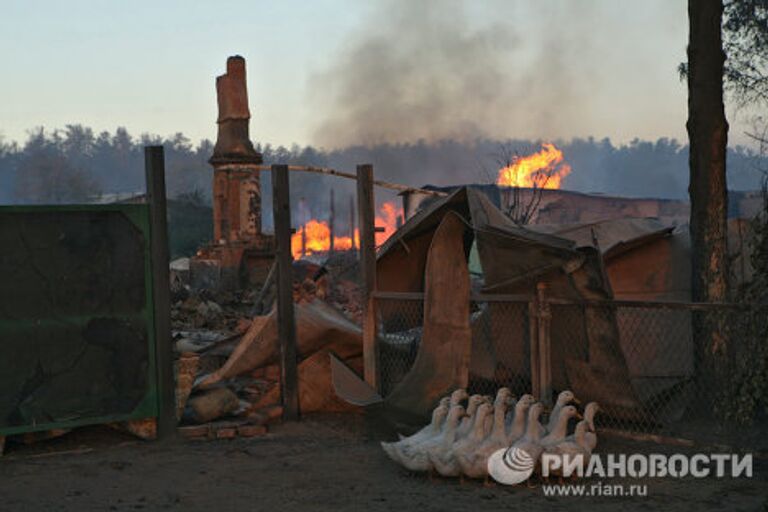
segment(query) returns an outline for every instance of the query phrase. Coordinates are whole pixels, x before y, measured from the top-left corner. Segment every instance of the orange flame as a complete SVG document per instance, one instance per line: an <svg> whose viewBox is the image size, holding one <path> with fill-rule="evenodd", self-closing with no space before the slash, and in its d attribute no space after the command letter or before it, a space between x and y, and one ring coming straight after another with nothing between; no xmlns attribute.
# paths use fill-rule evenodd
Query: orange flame
<svg viewBox="0 0 768 512"><path fill-rule="evenodd" d="M380 209L380 215L376 215L375 220L376 227L384 227L384 232L375 232L376 241L376 245L379 246L383 244L397 229L398 218L402 218L403 214L403 209L394 205L396 204L389 202L385 202Z"/></svg>
<svg viewBox="0 0 768 512"><path fill-rule="evenodd" d="M497 180L497 185L511 187L559 189L564 178L571 173L571 167L563 161L563 152L550 143L543 143L541 151L524 157L517 157L509 166L500 169Z"/></svg>
<svg viewBox="0 0 768 512"><path fill-rule="evenodd" d="M326 252L330 251L330 227L327 221L311 219L298 229L291 237L291 249L294 259L300 259L302 255L302 244L304 244L304 255ZM376 227L383 227L384 231L375 233L377 246L383 244L397 229L398 218L402 217L403 213L402 208L398 208L394 203L385 202L380 209L380 214L376 215L375 222ZM352 236L340 236L336 234L334 240L334 250L342 251L353 249L353 244ZM359 229L354 231L354 247L360 247Z"/></svg>

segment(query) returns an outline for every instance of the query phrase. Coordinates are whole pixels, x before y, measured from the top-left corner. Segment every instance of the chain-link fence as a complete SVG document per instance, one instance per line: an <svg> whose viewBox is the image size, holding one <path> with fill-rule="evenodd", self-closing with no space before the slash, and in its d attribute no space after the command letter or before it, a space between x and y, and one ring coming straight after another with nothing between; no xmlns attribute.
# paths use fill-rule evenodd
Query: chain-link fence
<svg viewBox="0 0 768 512"><path fill-rule="evenodd" d="M531 347L530 340L531 332L529 302L487 301L473 300L471 304L470 324L472 333L472 348L470 362L469 392L490 395L494 395L497 389L502 386L508 387L517 395L530 392L532 379L531 364Z"/></svg>
<svg viewBox="0 0 768 512"><path fill-rule="evenodd" d="M378 320L378 360L380 380L380 390L384 397L391 392L412 367L419 349L423 328L423 299L376 299L376 309Z"/></svg>
<svg viewBox="0 0 768 512"><path fill-rule="evenodd" d="M768 336L768 308L746 309L730 305L715 305L622 301L587 303L551 300L544 304L535 300L492 300L483 295L483 300L472 300L470 318L472 341L469 375L469 393L493 394L500 386L508 386L517 395L529 392L539 395L552 391L552 400L560 390L570 389L583 401L598 401L601 406L598 424L602 428L712 440L714 436L734 433L733 422L744 409L742 393L749 384L751 357L756 343ZM411 297L407 299L377 299L380 380L382 393L386 396L409 371L418 353L423 327L423 299Z"/></svg>
<svg viewBox="0 0 768 512"><path fill-rule="evenodd" d="M502 302L472 301L470 311L470 323L472 334L472 349L469 388L469 392L493 395L500 386L506 386L518 394L530 392L531 386L530 342L529 338L530 326L529 302ZM402 379L412 367L419 349L423 328L423 299L414 297L405 299L377 299L376 306L378 321L378 359L381 391L385 397Z"/></svg>
<svg viewBox="0 0 768 512"><path fill-rule="evenodd" d="M748 432L740 425L755 411L747 411L743 402L752 400L747 396L752 364L752 347L768 334L763 325L768 309L726 305L617 301L603 304L555 304L551 305L553 376L560 376L559 382L552 382L556 390L566 385L586 399L594 399L601 403L600 423L605 427L628 431L658 433L690 438L713 440Z"/></svg>

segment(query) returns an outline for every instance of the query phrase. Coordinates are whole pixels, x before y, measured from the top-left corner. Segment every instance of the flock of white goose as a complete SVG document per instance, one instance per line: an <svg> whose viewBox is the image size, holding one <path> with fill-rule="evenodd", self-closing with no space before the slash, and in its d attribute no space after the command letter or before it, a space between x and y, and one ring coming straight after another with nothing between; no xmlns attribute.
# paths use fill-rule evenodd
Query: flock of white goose
<svg viewBox="0 0 768 512"><path fill-rule="evenodd" d="M516 399L508 388L499 388L494 401L491 396L477 395L468 396L466 390L460 389L443 398L433 412L431 423L410 437L403 437L397 442L382 442L381 446L391 459L413 472L436 472L445 477L465 477L488 480L488 459L496 452L512 447L524 450L537 466L542 453L574 456L581 454L586 460L595 448L597 443L594 421L599 406L595 401L585 405L583 418L574 404L579 402L570 390L560 393L545 425L540 422L544 407L528 393ZM567 433L571 418L579 419L572 434Z"/></svg>

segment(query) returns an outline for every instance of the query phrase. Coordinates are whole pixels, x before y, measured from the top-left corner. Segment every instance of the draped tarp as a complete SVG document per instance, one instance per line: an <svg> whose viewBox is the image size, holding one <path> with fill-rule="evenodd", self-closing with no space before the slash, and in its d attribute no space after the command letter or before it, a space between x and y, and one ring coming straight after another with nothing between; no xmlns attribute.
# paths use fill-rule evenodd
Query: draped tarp
<svg viewBox="0 0 768 512"><path fill-rule="evenodd" d="M436 230L427 253L424 282L425 289L423 334L417 355L412 368L385 399L385 404L394 409L425 415L429 413L439 399L457 388L467 388L472 338L469 321L469 274L464 247L463 237L466 227L462 219L453 212L446 212Z"/></svg>
<svg viewBox="0 0 768 512"><path fill-rule="evenodd" d="M600 252L613 295L618 300L691 302L689 229L687 225L674 226L655 218L623 218L578 224L534 225L531 229L565 238L579 246L592 247ZM664 409L656 415L674 418L682 414L688 401L688 393L696 392L691 384L694 373L694 348L692 336L690 311L682 309L650 309L642 308L623 308L616 314L620 345L625 356L633 389L643 402L664 403ZM752 235L748 219L728 219L728 245L732 284L736 288L751 279L753 272L750 262L750 247Z"/></svg>

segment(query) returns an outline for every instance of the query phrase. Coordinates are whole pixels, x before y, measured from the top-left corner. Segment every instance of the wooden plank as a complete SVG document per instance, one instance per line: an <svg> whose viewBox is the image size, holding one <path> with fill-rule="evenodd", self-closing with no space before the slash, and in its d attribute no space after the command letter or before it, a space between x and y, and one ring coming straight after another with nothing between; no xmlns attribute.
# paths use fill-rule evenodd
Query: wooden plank
<svg viewBox="0 0 768 512"><path fill-rule="evenodd" d="M540 401L541 393L541 379L540 372L541 366L539 350L538 327L538 307L535 301L528 302L529 341L530 353L530 368L531 392L535 399Z"/></svg>
<svg viewBox="0 0 768 512"><path fill-rule="evenodd" d="M298 370L297 363L296 330L294 313L291 242L291 218L288 167L284 165L272 165L273 198L273 214L276 245L277 279L277 313L278 335L280 346L280 363L281 371L280 378L281 400L284 410L284 418L288 420L299 420Z"/></svg>
<svg viewBox="0 0 768 512"><path fill-rule="evenodd" d="M423 292L398 292L384 291L374 290L371 295L376 299L393 300L416 301L423 300L425 296Z"/></svg>
<svg viewBox="0 0 768 512"><path fill-rule="evenodd" d="M176 426L175 381L173 371L173 351L171 338L169 256L167 225L164 151L162 146L146 146L145 151L145 173L150 222L150 237L154 315L155 361L158 392L158 439L167 439L176 436Z"/></svg>
<svg viewBox="0 0 768 512"><path fill-rule="evenodd" d="M741 310L746 308L759 309L764 309L768 308L768 304L755 304L719 303L694 303L688 302L625 300L578 300L551 298L548 300L550 304L559 305L574 305L583 306L606 307L640 308L657 309L692 310L708 310L731 309Z"/></svg>
<svg viewBox="0 0 768 512"><path fill-rule="evenodd" d="M334 190L332 187L330 190L330 201L329 224L330 238L329 251L330 255L333 255L335 248L335 207Z"/></svg>
<svg viewBox="0 0 768 512"><path fill-rule="evenodd" d="M474 294L470 296L470 301L477 302L500 302L529 303L535 299L533 295L515 294ZM399 300L423 300L424 296L424 292L399 292L374 290L373 295L376 299Z"/></svg>
<svg viewBox="0 0 768 512"><path fill-rule="evenodd" d="M523 303L527 303L533 301L534 297L533 295L517 294L474 294L470 296L470 300L477 302L502 302Z"/></svg>
<svg viewBox="0 0 768 512"><path fill-rule="evenodd" d="M548 408L552 406L552 389L551 366L551 350L550 327L551 313L546 294L546 283L540 282L537 286L537 304L538 308L537 317L538 324L537 327L539 343L539 355L540 368L539 372L540 386L540 396L539 400Z"/></svg>
<svg viewBox="0 0 768 512"><path fill-rule="evenodd" d="M357 251L357 245L355 233L356 232L355 209L354 201L354 197L350 196L349 206L350 222L349 220L350 230L351 246L353 251Z"/></svg>
<svg viewBox="0 0 768 512"><path fill-rule="evenodd" d="M371 164L357 166L358 217L360 224L360 259L361 279L363 286L363 347L364 379L375 391L380 391L379 386L376 338L376 325L375 300L373 293L376 288L375 220L375 202L373 188L373 168Z"/></svg>
<svg viewBox="0 0 768 512"><path fill-rule="evenodd" d="M269 311L271 304L271 296L270 291L274 284L276 279L277 267L277 263L275 260L271 265L266 279L254 303L254 307L252 311L252 316L261 315ZM269 296L270 297L269 304L266 303Z"/></svg>

